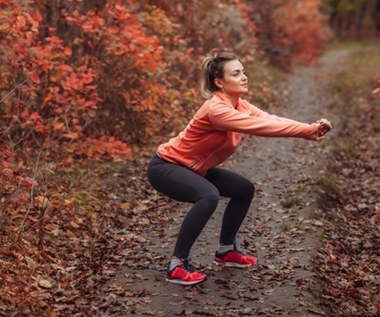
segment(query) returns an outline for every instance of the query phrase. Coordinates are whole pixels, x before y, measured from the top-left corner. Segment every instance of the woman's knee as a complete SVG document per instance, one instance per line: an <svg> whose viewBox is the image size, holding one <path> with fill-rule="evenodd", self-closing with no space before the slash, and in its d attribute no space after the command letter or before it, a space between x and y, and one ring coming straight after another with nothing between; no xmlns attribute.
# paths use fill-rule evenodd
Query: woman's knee
<svg viewBox="0 0 380 317"><path fill-rule="evenodd" d="M198 200L198 201L202 201L205 204L211 209L215 209L219 203L220 195L219 191L215 188L213 187L204 192L202 192Z"/></svg>
<svg viewBox="0 0 380 317"><path fill-rule="evenodd" d="M251 200L254 196L255 192L255 187L254 183L247 179L245 181L242 185L241 193L245 196L251 197Z"/></svg>

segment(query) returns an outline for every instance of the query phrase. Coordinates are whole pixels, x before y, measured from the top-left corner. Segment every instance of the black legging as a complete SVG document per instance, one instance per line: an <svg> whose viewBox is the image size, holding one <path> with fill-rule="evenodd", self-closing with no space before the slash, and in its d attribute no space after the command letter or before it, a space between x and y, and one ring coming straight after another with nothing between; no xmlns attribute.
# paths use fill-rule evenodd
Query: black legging
<svg viewBox="0 0 380 317"><path fill-rule="evenodd" d="M189 202L194 204L183 220L175 247L173 255L181 259L186 259L190 252L191 248L214 211L218 204L220 196L229 197L231 198L226 208L223 219L220 236L220 243L224 245L230 245L234 243L238 231L247 213L255 192L255 188L253 183L247 179L233 172L217 167L210 169L204 177L180 165L170 163L155 155L152 159L148 167L148 178L152 186L158 191L165 195L178 201Z"/></svg>

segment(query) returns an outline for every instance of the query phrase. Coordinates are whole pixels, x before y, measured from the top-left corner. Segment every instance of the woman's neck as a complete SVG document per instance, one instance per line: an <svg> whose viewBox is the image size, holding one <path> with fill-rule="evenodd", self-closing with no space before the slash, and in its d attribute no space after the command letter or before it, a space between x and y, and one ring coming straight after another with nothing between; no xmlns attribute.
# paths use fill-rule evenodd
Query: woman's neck
<svg viewBox="0 0 380 317"><path fill-rule="evenodd" d="M236 108L237 107L240 96L236 95L230 95L224 92L222 92L226 98L230 100L231 104Z"/></svg>

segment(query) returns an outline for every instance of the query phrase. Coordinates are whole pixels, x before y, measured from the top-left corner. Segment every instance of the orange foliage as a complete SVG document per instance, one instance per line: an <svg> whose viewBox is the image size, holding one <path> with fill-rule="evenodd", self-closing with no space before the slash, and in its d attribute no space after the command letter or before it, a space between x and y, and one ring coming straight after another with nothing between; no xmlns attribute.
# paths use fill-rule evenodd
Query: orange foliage
<svg viewBox="0 0 380 317"><path fill-rule="evenodd" d="M263 48L276 60L285 65L293 58L310 61L316 58L326 37L327 31L323 25L324 21L318 9L321 0L300 1L259 0L254 2L242 0L231 0L223 2L198 0L178 1L174 4L172 0L110 1L66 1L60 0L49 2L37 1L0 0L0 67L1 141L2 146L10 142L14 147L12 151L20 149L29 153L38 140L38 148L49 146L49 153L57 152L62 157L62 145L78 149L78 158L97 151L79 151L81 143L90 148L94 139L104 142L112 137L121 139L126 144L143 144L152 138L176 132L201 100L198 94L198 66L202 57L214 48L235 50L246 63L255 59L253 52ZM261 42L256 38L259 33ZM128 152L121 151L120 156Z"/></svg>
<svg viewBox="0 0 380 317"><path fill-rule="evenodd" d="M101 144L112 138L122 139L125 144L143 144L153 137L164 136L178 129L194 110L201 100L197 92L198 66L202 57L214 48L234 50L241 54L243 62L250 62L254 60L253 52L262 47L285 66L292 58L311 62L318 56L327 34L322 15L318 10L321 0L287 2L276 0L251 2L240 0L231 0L221 3L212 0L204 1L199 0L179 1L174 6L171 0L113 1L94 1L92 6L80 1L55 1L47 5L40 1L2 0L0 4L2 9L0 17L1 72L0 87L1 119L5 122L0 128L16 145L29 150L37 139L39 146L49 146L49 152L66 155L58 145L64 145L77 157L94 156L99 151L90 149L96 138ZM270 38L261 36L261 44L257 39L257 34L271 34ZM128 152L115 150L111 157L118 153L123 156ZM89 150L81 151L81 144ZM113 141L108 146L116 146Z"/></svg>
<svg viewBox="0 0 380 317"><path fill-rule="evenodd" d="M320 54L323 45L330 34L329 30L324 25L325 19L319 11L322 1L318 0L310 1L299 1L285 2L281 7L281 9L275 11L273 15L273 20L275 23L276 36L275 37L275 42L282 46L290 48L292 53L291 54L295 58L302 61L310 62L315 61Z"/></svg>
<svg viewBox="0 0 380 317"><path fill-rule="evenodd" d="M284 67L290 69L293 61L312 62L316 61L322 50L324 45L332 36L330 29L326 25L326 17L319 11L323 0L310 0L306 1L300 0L287 1L275 0L258 0L254 5L258 13L259 19L260 39L264 49L271 56L272 60Z"/></svg>
<svg viewBox="0 0 380 317"><path fill-rule="evenodd" d="M92 139L116 131L107 131L109 126L104 126L104 122L86 130L90 123L101 117L107 117L114 109L107 110L114 100L114 96L130 93L132 106L131 112L135 111L134 104L140 104L141 100L148 98L148 92L144 93L146 84L154 81L152 73L158 70L162 61L161 57L163 49L157 37L146 35L136 15L120 3L115 5L107 4L102 11L86 10L78 4L67 3L67 8L62 0L60 14L68 21L64 26L52 24L47 28L44 23L52 10L60 8L44 7L38 3L20 4L16 1L1 2L6 8L1 16L1 44L4 49L0 57L2 62L2 73L7 74L0 84L4 91L11 86L8 92L1 95L2 110L0 114L5 121L12 123L12 136L18 136L28 129L30 137L25 139L24 146L38 138L43 144L48 134L49 142L53 145L63 136L69 137L71 143L81 143L91 135ZM70 36L63 37L61 27L71 30ZM165 88L155 90L162 94L166 92ZM125 139L128 133L120 133ZM94 136L94 130L100 131ZM86 141L90 146L94 142ZM126 150L119 153L124 156ZM105 138L98 141L103 143ZM146 110L146 106L140 108Z"/></svg>

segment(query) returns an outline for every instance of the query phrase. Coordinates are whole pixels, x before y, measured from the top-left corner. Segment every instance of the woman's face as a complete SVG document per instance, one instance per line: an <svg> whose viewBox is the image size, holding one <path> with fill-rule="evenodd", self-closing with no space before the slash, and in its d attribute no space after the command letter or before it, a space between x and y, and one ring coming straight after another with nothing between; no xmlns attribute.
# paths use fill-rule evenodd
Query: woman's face
<svg viewBox="0 0 380 317"><path fill-rule="evenodd" d="M248 92L248 79L245 73L244 68L240 61L236 60L228 61L224 66L224 79L216 79L216 83L218 87L222 89L223 92L229 95L234 96L240 96Z"/></svg>

